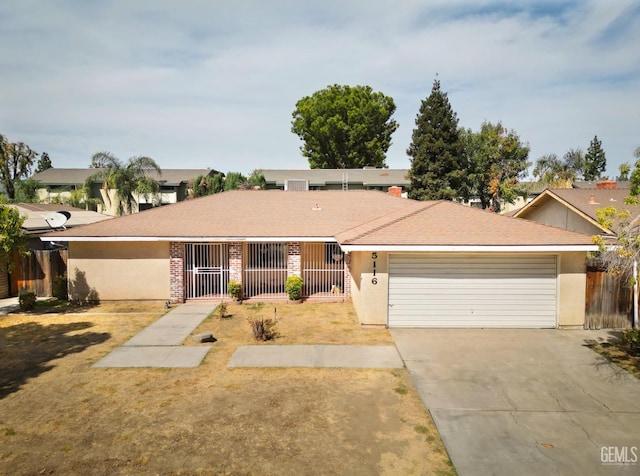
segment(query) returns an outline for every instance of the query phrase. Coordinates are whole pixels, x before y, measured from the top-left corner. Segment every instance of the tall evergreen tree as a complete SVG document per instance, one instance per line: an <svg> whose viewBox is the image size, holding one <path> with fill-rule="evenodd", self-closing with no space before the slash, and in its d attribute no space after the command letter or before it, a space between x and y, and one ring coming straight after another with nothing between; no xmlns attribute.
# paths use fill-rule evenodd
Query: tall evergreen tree
<svg viewBox="0 0 640 476"><path fill-rule="evenodd" d="M47 152L43 152L40 157L37 164L36 173L41 172L48 169L53 168L52 163L49 156Z"/></svg>
<svg viewBox="0 0 640 476"><path fill-rule="evenodd" d="M606 158L604 150L602 148L602 143L595 135L584 157L584 179L589 181L599 179L606 168Z"/></svg>
<svg viewBox="0 0 640 476"><path fill-rule="evenodd" d="M440 82L436 79L433 84L431 93L422 103L415 120L416 126L412 134L412 141L406 153L410 156L411 167L408 176L411 183L408 188L409 198L421 200L443 199L452 200L460 197L467 198L467 192L465 184L466 166L458 129L458 119L449 102L447 94L441 91Z"/></svg>

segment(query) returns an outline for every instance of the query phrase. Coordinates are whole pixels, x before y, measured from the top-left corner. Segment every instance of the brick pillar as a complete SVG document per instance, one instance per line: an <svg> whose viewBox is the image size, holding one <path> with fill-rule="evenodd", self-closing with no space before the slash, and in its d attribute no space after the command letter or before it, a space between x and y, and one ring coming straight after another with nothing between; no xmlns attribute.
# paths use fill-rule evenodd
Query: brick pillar
<svg viewBox="0 0 640 476"><path fill-rule="evenodd" d="M289 242L288 245L287 275L288 276L296 275L301 276L301 242Z"/></svg>
<svg viewBox="0 0 640 476"><path fill-rule="evenodd" d="M243 247L242 243L238 242L234 242L229 244L229 279L242 283L243 267Z"/></svg>
<svg viewBox="0 0 640 476"><path fill-rule="evenodd" d="M352 277L350 271L352 260L352 253L345 253L344 258L345 256L344 273L344 298L347 299L351 298L351 283Z"/></svg>
<svg viewBox="0 0 640 476"><path fill-rule="evenodd" d="M181 303L185 301L184 276L184 264L185 248L184 243L178 242L170 242L170 301L173 303Z"/></svg>

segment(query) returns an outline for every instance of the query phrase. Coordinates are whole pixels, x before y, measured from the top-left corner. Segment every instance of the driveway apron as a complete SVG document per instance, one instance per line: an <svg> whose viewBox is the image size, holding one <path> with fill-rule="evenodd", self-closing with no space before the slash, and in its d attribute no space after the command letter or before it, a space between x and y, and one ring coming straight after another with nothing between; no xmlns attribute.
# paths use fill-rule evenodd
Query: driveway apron
<svg viewBox="0 0 640 476"><path fill-rule="evenodd" d="M640 474L640 381L585 346L587 342L600 338L608 339L609 335L602 331L517 330L395 329L391 333L424 403L431 414L459 475L589 475Z"/></svg>

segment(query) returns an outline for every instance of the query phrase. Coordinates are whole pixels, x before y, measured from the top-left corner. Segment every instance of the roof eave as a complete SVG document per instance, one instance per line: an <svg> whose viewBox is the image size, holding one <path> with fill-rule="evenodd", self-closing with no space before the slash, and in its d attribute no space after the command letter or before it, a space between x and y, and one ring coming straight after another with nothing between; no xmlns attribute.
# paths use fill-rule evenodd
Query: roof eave
<svg viewBox="0 0 640 476"><path fill-rule="evenodd" d="M583 244L565 245L387 245L366 244L358 245L341 244L341 248L346 252L363 251L392 252L499 252L501 253L508 252L589 252L598 251L598 247L592 244L588 245Z"/></svg>

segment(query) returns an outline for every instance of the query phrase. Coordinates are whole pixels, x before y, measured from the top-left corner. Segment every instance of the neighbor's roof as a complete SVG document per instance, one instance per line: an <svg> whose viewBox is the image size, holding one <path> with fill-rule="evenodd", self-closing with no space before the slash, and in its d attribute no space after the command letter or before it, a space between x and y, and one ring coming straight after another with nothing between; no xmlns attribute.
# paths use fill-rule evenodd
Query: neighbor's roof
<svg viewBox="0 0 640 476"><path fill-rule="evenodd" d="M44 185L82 185L88 177L99 172L101 169L91 168L82 169L80 168L51 168L44 171L34 174L31 178L40 182ZM217 173L217 171L210 169L163 169L159 176L155 171L148 175L161 182L161 185L176 186L188 181L198 176Z"/></svg>
<svg viewBox="0 0 640 476"><path fill-rule="evenodd" d="M68 205L56 204L28 203L17 203L11 205L19 211L20 215L26 216L22 228L28 232L33 233L50 231L51 227L45 222L44 217L47 214L56 212L65 211L70 213L70 217L64 225L68 228L94 223L113 218L110 216L104 215L97 212L76 208Z"/></svg>
<svg viewBox="0 0 640 476"><path fill-rule="evenodd" d="M328 184L341 184L345 181L352 184L361 184L364 186L407 186L410 182L406 177L410 170L406 169L362 168L364 169L303 169L295 170L263 169L261 171L267 183L275 183L276 186L283 187L286 180L292 179L301 180L308 180L310 186L324 186Z"/></svg>
<svg viewBox="0 0 640 476"><path fill-rule="evenodd" d="M528 214L534 210L544 206L548 200L555 200L569 208L589 222L603 230L604 233L617 232L615 224L610 231L599 224L597 220L597 210L611 206L615 206L619 211L628 210L631 212L631 220L636 220L640 215L640 206L636 205L629 205L625 204L625 200L629 195L629 189L608 189L584 188L578 189L561 188L557 189L548 189L515 213L513 217L522 218L526 218Z"/></svg>
<svg viewBox="0 0 640 476"><path fill-rule="evenodd" d="M76 229L47 234L47 238L54 241L133 240L149 239L172 240L242 241L256 239L303 241L315 241L334 238L344 246L548 246L592 246L590 236L508 217L450 202L439 201L421 202L396 197L382 192L361 190L345 191L229 191L153 209Z"/></svg>

